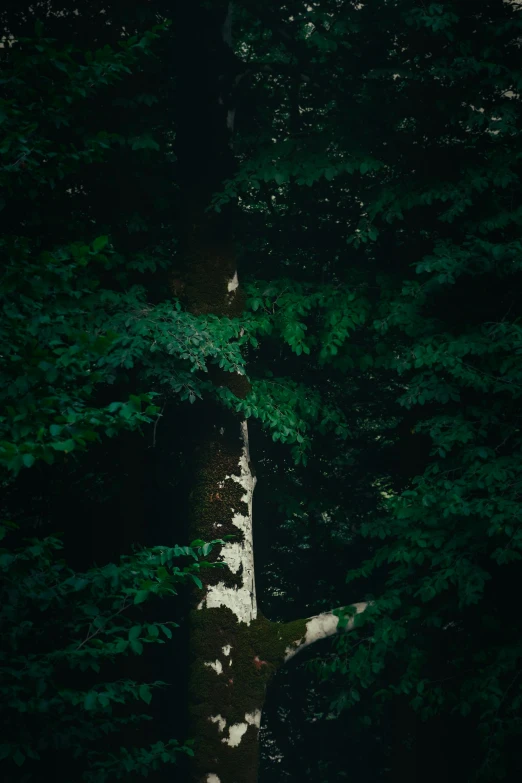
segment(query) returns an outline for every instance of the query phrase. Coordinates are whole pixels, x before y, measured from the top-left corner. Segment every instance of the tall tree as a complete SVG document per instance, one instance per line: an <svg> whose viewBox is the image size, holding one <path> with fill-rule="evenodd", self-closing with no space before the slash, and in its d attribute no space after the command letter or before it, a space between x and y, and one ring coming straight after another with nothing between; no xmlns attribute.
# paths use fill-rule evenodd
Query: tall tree
<svg viewBox="0 0 522 783"><path fill-rule="evenodd" d="M240 409L239 415L207 401L201 411L192 492L192 535L197 540L206 540L210 534L232 538L217 554L228 570L203 580L205 593L192 615L192 660L189 693L193 732L197 739L193 775L196 780L210 783L257 780L258 735L266 686L271 674L301 647L335 632L340 618L330 613L284 625L272 624L260 615L257 607L253 551L252 500L255 480L250 460L247 424ZM181 8L175 17L177 70L187 67L189 77L178 85L177 100L185 109L177 128L176 151L179 162L179 182L185 203L180 238L180 267L175 278L188 308L196 315L210 313L226 318L241 316L243 308L233 241L231 211L209 212L212 196L234 172L231 144L235 110L231 88L240 75L241 64L231 52L232 4L218 2L209 10L196 3ZM251 387L243 373L227 373L209 367L210 379L242 401L251 394Z"/></svg>

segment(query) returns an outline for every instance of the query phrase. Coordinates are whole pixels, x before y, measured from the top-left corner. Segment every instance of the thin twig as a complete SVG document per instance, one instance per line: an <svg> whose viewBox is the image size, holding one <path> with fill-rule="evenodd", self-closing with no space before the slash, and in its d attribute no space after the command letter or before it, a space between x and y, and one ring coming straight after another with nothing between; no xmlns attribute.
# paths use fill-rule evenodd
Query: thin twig
<svg viewBox="0 0 522 783"><path fill-rule="evenodd" d="M76 651L80 650L84 645L98 634L102 630L103 630L108 622L116 617L126 610L131 605L124 600L124 603L120 609L105 620L104 624L96 629L97 630L90 634L90 628L92 627L92 623L90 624L88 633L86 638L77 646Z"/></svg>
<svg viewBox="0 0 522 783"><path fill-rule="evenodd" d="M152 447L156 447L156 436L157 426L160 419L163 415L163 412L165 408L165 404L162 408L155 421L153 431L153 442Z"/></svg>

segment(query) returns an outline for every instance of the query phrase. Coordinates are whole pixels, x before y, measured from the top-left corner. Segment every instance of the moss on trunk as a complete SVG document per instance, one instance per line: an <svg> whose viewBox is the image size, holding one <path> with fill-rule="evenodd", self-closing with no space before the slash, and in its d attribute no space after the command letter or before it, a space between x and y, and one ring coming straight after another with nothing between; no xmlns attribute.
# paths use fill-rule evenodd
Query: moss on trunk
<svg viewBox="0 0 522 783"><path fill-rule="evenodd" d="M232 611L225 607L193 611L192 619L192 664L189 690L191 722L196 741L195 751L194 780L203 783L208 773L214 773L222 783L256 783L258 767L258 728L253 721L262 710L268 683L285 658L285 651L295 640L304 636L306 620L283 625L272 623L261 615L249 625L238 622ZM243 732L237 745L228 744L239 728Z"/></svg>
<svg viewBox="0 0 522 783"><path fill-rule="evenodd" d="M233 534L235 541L241 541L244 537L242 532L233 522L234 513L248 514L248 508L243 499L245 490L234 478L240 476L240 460L243 446L240 436L239 419L216 409L216 422L208 433L206 441L198 445L194 457L194 484L191 494L190 527L190 537L207 541ZM206 586L222 582L230 587L242 585L242 576L240 572L234 574L228 569L205 570L201 573L202 581ZM217 548L208 557L209 561L214 562L221 559L221 549Z"/></svg>

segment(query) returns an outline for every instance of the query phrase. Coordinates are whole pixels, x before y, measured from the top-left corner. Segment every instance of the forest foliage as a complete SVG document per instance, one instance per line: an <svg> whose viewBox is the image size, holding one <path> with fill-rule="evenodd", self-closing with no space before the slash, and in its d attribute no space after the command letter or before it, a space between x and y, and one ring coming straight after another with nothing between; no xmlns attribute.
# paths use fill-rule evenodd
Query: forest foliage
<svg viewBox="0 0 522 783"><path fill-rule="evenodd" d="M521 731L521 630L516 608L522 543L520 516L521 277L520 10L497 0L420 3L407 0L360 4L330 0L276 7L245 0L235 3L233 93L238 108L234 145L238 171L213 198L218 216L233 204L246 312L235 318L189 313L167 280L177 246L176 123L169 49L176 14L154 2L137 18L108 2L111 21L88 48L73 17L44 19L11 42L2 61L0 115L2 227L0 456L6 500L3 512L1 659L13 736L0 750L12 781L40 752L34 736L60 738L90 754L101 733L138 719L139 714L113 705L150 702L152 684L128 679L79 688L59 667L97 668L101 659L141 652L140 644L169 641L169 625L151 620L123 620L122 605L195 579L209 551L204 545L142 549L111 563L78 571L69 565L52 526L43 537L35 523L37 498L23 500L29 471L80 477L87 459L132 432L154 433L163 426L164 407L182 412L215 400L250 420L260 458L259 516L266 531L265 613L284 619L289 607L311 614L351 600L373 600L362 627L308 662L323 707L306 709L317 736L343 738L357 715L362 731L385 735L390 705L401 704L429 727L444 719L463 740L457 768L465 779L493 780L519 774L515 740ZM94 758L84 780L100 781L169 761L191 746L169 742ZM209 367L248 375L252 390L241 399L212 379ZM334 756L315 767L316 780L342 779L341 763ZM42 655L38 645L52 615L60 643ZM313 575L294 604L283 605L306 571ZM24 28L15 7L5 12L6 29ZM86 25L99 24L93 9L83 9ZM99 628L89 645L87 627Z"/></svg>

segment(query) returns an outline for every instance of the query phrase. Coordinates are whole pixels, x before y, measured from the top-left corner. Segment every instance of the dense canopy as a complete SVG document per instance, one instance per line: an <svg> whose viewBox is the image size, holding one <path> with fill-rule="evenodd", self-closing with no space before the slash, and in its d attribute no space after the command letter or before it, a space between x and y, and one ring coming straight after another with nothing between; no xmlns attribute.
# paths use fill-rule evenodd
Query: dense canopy
<svg viewBox="0 0 522 783"><path fill-rule="evenodd" d="M522 627L518 605L521 553L522 245L521 166L522 13L518 3L501 0L318 0L265 3L260 0L6 1L0 10L2 54L0 58L0 471L0 690L2 778L8 783L45 780L93 783L143 777L212 783L375 781L519 781L522 770L518 741L522 728Z"/></svg>

